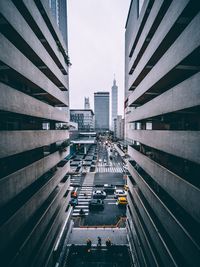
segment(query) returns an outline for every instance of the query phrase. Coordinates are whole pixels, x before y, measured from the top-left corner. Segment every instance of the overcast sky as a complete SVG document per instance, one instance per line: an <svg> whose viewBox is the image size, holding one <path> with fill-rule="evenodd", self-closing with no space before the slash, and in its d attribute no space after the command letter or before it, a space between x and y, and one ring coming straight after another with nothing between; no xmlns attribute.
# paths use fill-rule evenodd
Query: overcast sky
<svg viewBox="0 0 200 267"><path fill-rule="evenodd" d="M94 92L101 91L107 91L111 92L111 87L113 83L114 72L118 87L118 106L119 114L123 115L124 89L124 41L125 25L130 3L130 0L68 0L68 36L69 54L72 65L70 68L70 108L83 108L84 104L84 96L89 97L91 106L93 109L94 96Z"/></svg>

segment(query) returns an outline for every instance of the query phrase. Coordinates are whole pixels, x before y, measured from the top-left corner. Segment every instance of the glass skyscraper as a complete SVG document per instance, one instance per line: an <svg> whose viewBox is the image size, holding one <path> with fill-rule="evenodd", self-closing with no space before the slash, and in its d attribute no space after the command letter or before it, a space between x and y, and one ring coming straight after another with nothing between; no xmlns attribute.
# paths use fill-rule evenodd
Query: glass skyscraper
<svg viewBox="0 0 200 267"><path fill-rule="evenodd" d="M95 119L95 127L96 131L104 131L109 130L109 92L97 92L95 93L94 94L94 101Z"/></svg>

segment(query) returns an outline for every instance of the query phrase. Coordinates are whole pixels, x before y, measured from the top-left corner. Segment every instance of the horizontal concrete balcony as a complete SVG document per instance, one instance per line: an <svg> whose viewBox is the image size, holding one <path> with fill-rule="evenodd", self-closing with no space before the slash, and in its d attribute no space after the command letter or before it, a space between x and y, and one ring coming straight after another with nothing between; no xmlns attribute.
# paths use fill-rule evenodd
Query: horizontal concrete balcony
<svg viewBox="0 0 200 267"><path fill-rule="evenodd" d="M35 1L29 0L24 0L19 3L17 2L19 1L15 1L15 4L18 8L23 16L28 13L32 19L28 19L27 21L29 25L34 32L38 37L53 59L60 69L64 74L67 74L68 70L68 68L65 61L63 56L57 45L55 40L52 34L46 24L42 16L35 3ZM62 38L60 38L61 43L62 42Z"/></svg>
<svg viewBox="0 0 200 267"><path fill-rule="evenodd" d="M160 222L170 237L176 247L186 262L190 266L195 266L198 261L200 257L200 248L183 226L179 222L165 205L158 197L132 165L129 161L128 165L129 171L135 180L139 188Z"/></svg>
<svg viewBox="0 0 200 267"><path fill-rule="evenodd" d="M51 227L50 227L48 232L40 246L39 251L38 249L37 254L31 255L35 258L32 258L34 266L39 266L39 262L40 263L43 261L48 262L52 256L53 250L57 240L60 232L64 223L65 223L66 217L67 217L65 211L69 202L66 201L61 208L59 212L53 221ZM44 249L45 246L45 251Z"/></svg>
<svg viewBox="0 0 200 267"><path fill-rule="evenodd" d="M35 130L37 131L32 130L29 130L25 131L1 131L0 134L0 141L1 139L0 148L0 158L2 158L17 154L22 152L49 145L54 143L58 141L63 141L69 138L69 132L66 130Z"/></svg>
<svg viewBox="0 0 200 267"><path fill-rule="evenodd" d="M40 177L47 172L57 164L63 159L68 156L69 152L69 148L68 151L66 151L62 152L58 151L43 158L26 167L15 172L1 179L0 180L0 207L3 207L5 205L20 193L34 182ZM68 168L67 173L70 169L70 167L68 163ZM15 186L12 185L14 184Z"/></svg>
<svg viewBox="0 0 200 267"><path fill-rule="evenodd" d="M18 114L28 115L33 117L42 118L59 122L68 122L68 119L65 112L64 112L41 101L34 98L9 86L0 82L1 92L0 105L0 109L1 111L17 113ZM13 98L16 101L12 101Z"/></svg>
<svg viewBox="0 0 200 267"><path fill-rule="evenodd" d="M26 202L5 222L3 224L0 229L0 234L3 241L0 245L0 250L1 250L7 246L12 239L13 239L20 229L22 229L31 218L34 214L41 206L44 202L55 189L58 186L57 190L59 191L59 188L64 186L65 185L66 189L69 187L70 183L70 179L68 178L69 179L65 183L60 183L61 181L68 171L68 164L67 164L63 167L58 169L54 175L50 178L47 183L43 184L41 188ZM12 226L14 225L15 227Z"/></svg>
<svg viewBox="0 0 200 267"><path fill-rule="evenodd" d="M137 236L138 237L134 239L139 239L141 243L137 244L136 242L135 246L140 246L141 250L142 248L143 255L145 254L148 259L149 265L150 266L159 266L159 262L157 260L154 252L151 246L147 236L144 228L134 206L135 204L132 203L132 199L128 195L127 199L129 204L129 209L130 209L132 214L131 219L132 220L134 221L134 225L136 230ZM135 248L138 254L140 255L138 255L141 259L141 253L139 250L139 248ZM147 260L146 258L145 263Z"/></svg>
<svg viewBox="0 0 200 267"><path fill-rule="evenodd" d="M157 130L129 130L128 134L128 138L139 142L146 145L173 155L189 160L198 164L200 164L200 152L199 148L200 140L200 131L179 131Z"/></svg>
<svg viewBox="0 0 200 267"><path fill-rule="evenodd" d="M160 1L153 6L152 11L149 16L143 32L129 64L129 73L134 66L134 70L132 79L135 81L153 55L158 52L157 50L159 46L165 47L168 46L167 40L168 38L168 42L172 40L177 36L175 34L168 35L173 26L176 26L176 31L178 34L178 24L177 22L183 11L188 4L189 0L184 0L177 3L177 1L173 1L167 10L166 9L169 4L166 5L166 1ZM160 23L157 29L154 30L155 34L151 33L152 29L150 28L155 28L154 24L159 18ZM166 6L165 11L167 12L163 15L165 16L158 14L162 6ZM135 62L139 54L141 58L137 66ZM143 55L140 55L142 49L144 50L146 47L146 51L144 51L144 57L141 57ZM167 49L163 49L164 52Z"/></svg>
<svg viewBox="0 0 200 267"><path fill-rule="evenodd" d="M134 50L133 54L129 62L128 72L131 73L132 73L131 69L133 68L131 67L135 68L135 64L134 64L138 56L139 52L141 53L141 49L143 51L147 47L149 43L149 39L148 36L151 29L154 28L155 28L156 31L155 24L159 23L157 21L157 20L161 21L161 17L159 14L161 7L166 6L162 4L166 1L162 0L157 3L153 5L148 16L147 20L141 33L137 43ZM132 47L132 41L129 45L129 55Z"/></svg>
<svg viewBox="0 0 200 267"><path fill-rule="evenodd" d="M200 32L195 31L200 23L200 14L198 14L191 22L173 44L160 59L154 67L151 70L144 78L130 96L129 99L129 105L142 103L143 104L148 101L151 96L150 94L161 94L165 90L169 89L169 86L177 84L187 78L191 76L199 70L198 63L193 61L197 61L197 57L194 53L198 54L200 34ZM129 82L129 89L133 84L135 79L133 75ZM190 40L190 42L187 41Z"/></svg>
<svg viewBox="0 0 200 267"><path fill-rule="evenodd" d="M174 112L185 109L198 106L200 105L200 92L199 88L200 80L200 73L198 73L189 78L176 86L153 99L140 107L136 108L135 110L130 113L126 115L127 122L131 122L138 121L157 116L166 114L172 112ZM190 89L188 92L188 87Z"/></svg>
<svg viewBox="0 0 200 267"><path fill-rule="evenodd" d="M4 1L0 2L0 8L2 16L6 19L6 23L4 24L5 32L6 37L18 47L18 49L34 63L38 68L42 70L49 79L56 85L66 90L68 87L67 79L55 63L33 31L22 16L14 4L9 0L5 2ZM16 42L16 36L18 36L18 42Z"/></svg>
<svg viewBox="0 0 200 267"><path fill-rule="evenodd" d="M145 206L140 197L136 189L135 188L131 194L134 200L134 204L132 202L130 198L131 197L128 197L128 201L130 208L135 216L136 220L136 225L139 231L140 235L143 240L143 246L145 243L149 245L149 249L146 244L146 246L145 253L147 248L152 252L152 250L144 229L140 221L137 213L134 206L135 205L137 208L149 234L158 254L159 254L162 264L162 266L177 266L175 260L170 252L170 248L168 248L161 234L156 226L153 221ZM155 259L155 263L150 266L160 266L155 257L155 255L153 259L150 257L152 257L150 253L148 253L149 257L148 257L151 262Z"/></svg>
<svg viewBox="0 0 200 267"><path fill-rule="evenodd" d="M53 83L48 79L44 73L43 73L27 58L6 38L0 33L0 51L7 51L4 53L0 53L0 61L6 66L3 70L8 76L12 80L19 79L19 81L23 81L23 84L26 85L33 90L32 96L36 95L34 96L40 95L46 102L51 101L49 102L55 105L59 105L68 106L69 104L68 94L62 91Z"/></svg>
<svg viewBox="0 0 200 267"><path fill-rule="evenodd" d="M198 207L197 203L200 203L200 190L189 183L174 173L152 160L148 157L139 152L135 149L129 145L128 149L128 153L132 159L134 159L139 165L141 167L164 189L173 199L191 215L194 219L200 223L200 210Z"/></svg>
<svg viewBox="0 0 200 267"><path fill-rule="evenodd" d="M34 247L38 246L40 241L41 235L41 233L44 233L48 226L52 218L56 213L57 208L63 209L63 205L65 209L67 203L69 203L70 199L70 194L68 194L68 196L66 200L62 199L69 186L69 183L67 182L60 187L59 190L52 200L50 204L46 209L42 215L39 220L30 233L24 241L19 250L21 252L20 253L16 255L15 259L12 261L18 266L22 265L22 266L29 261L33 252L33 247Z"/></svg>
<svg viewBox="0 0 200 267"><path fill-rule="evenodd" d="M136 22L136 18L135 20L130 18L130 20L128 20L128 25L127 23L126 31L128 31L131 29L131 35L129 31L129 37L128 49L128 53L129 57L131 57L133 53L144 27L149 15L149 11L147 11L147 7L148 9L152 9L153 0L148 0L146 1L145 1L140 13L140 15L138 18L137 23L134 22ZM130 16L134 17L135 15L135 11L132 9L129 11L134 13L130 13ZM134 30L134 31L132 30L133 28ZM126 33L127 35L127 32Z"/></svg>

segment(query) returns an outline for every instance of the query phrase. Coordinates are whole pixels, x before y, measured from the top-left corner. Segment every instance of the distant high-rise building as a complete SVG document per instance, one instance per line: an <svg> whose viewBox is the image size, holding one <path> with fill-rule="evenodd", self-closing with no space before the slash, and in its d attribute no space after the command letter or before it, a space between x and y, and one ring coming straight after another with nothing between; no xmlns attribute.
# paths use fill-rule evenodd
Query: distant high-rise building
<svg viewBox="0 0 200 267"><path fill-rule="evenodd" d="M116 138L122 140L124 139L124 118L123 120L121 115L118 115L117 118L114 118L114 130L113 128L114 134L114 138Z"/></svg>
<svg viewBox="0 0 200 267"><path fill-rule="evenodd" d="M70 121L78 123L78 130L85 131L93 131L94 129L94 115L93 110L89 109L71 109L70 112Z"/></svg>
<svg viewBox="0 0 200 267"><path fill-rule="evenodd" d="M118 114L118 88L116 84L116 80L114 78L113 83L113 85L111 89L111 97L112 105L111 103L112 108L111 119L111 129L113 132L114 128L114 119L116 119Z"/></svg>
<svg viewBox="0 0 200 267"><path fill-rule="evenodd" d="M84 109L90 109L90 106L89 97L85 97L84 100Z"/></svg>
<svg viewBox="0 0 200 267"><path fill-rule="evenodd" d="M94 101L95 119L95 129L98 131L104 131L109 130L109 92L97 92L95 93L94 94Z"/></svg>
<svg viewBox="0 0 200 267"><path fill-rule="evenodd" d="M67 36L67 0L49 0L49 6L59 28L62 34L62 36L66 46L66 48L68 47Z"/></svg>

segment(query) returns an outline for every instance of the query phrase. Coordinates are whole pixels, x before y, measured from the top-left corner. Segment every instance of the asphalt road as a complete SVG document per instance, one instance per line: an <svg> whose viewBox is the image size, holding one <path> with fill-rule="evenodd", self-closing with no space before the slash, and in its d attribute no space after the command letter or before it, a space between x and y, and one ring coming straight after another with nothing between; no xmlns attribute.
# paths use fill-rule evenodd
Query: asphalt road
<svg viewBox="0 0 200 267"><path fill-rule="evenodd" d="M95 177L94 176L93 190L99 189L103 189L103 184L111 184L115 185L119 188L123 188L124 183L123 174L123 164L121 158L112 148L107 146L103 144L98 144L97 147L98 155L97 157L98 161L97 161ZM108 194L104 201L104 210L88 211L86 216L80 218L74 218L75 226L113 226L117 224L120 220L120 218L126 216L126 207L119 207L116 202L118 201L114 198L114 194ZM110 156L112 156L112 160L109 160ZM82 204L85 205L87 204Z"/></svg>

